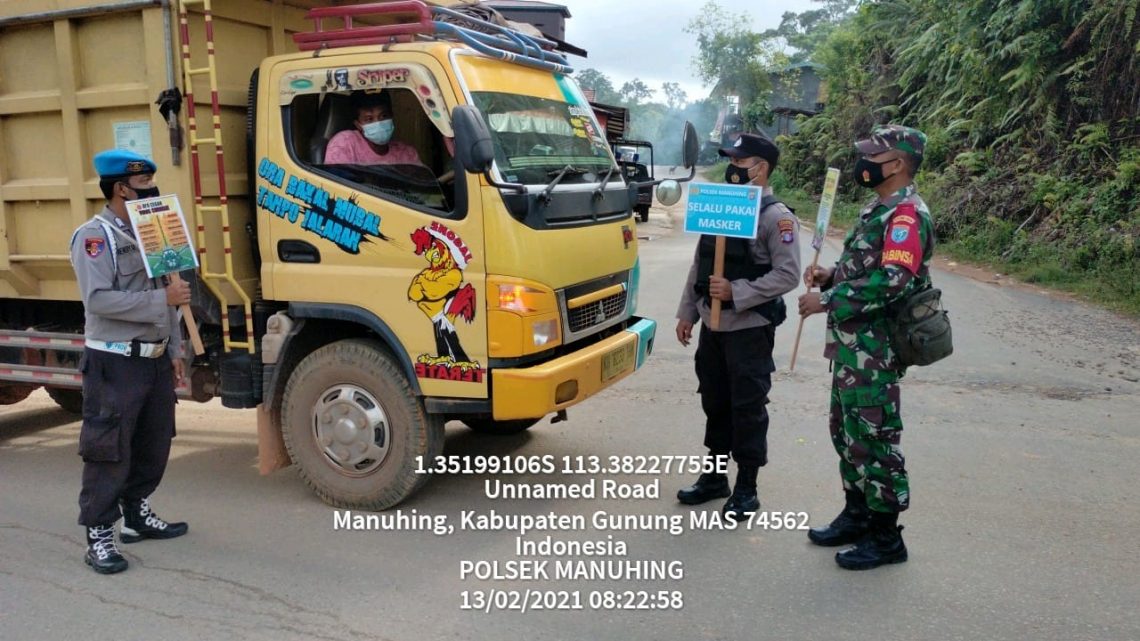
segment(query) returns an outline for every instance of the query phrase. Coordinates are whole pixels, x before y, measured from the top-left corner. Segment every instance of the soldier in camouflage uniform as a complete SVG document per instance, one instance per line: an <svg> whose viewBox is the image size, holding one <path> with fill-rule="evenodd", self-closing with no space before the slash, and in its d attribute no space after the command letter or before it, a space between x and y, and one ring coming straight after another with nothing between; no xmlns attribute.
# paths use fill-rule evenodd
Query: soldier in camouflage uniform
<svg viewBox="0 0 1140 641"><path fill-rule="evenodd" d="M927 206L918 195L912 180L922 159L925 135L916 129L894 125L876 128L871 137L855 143L859 156L854 177L860 185L874 189L879 196L862 210L859 220L846 238L842 254L834 268L805 269L805 285L819 285L823 292L810 292L799 298L801 316L827 312L826 357L834 363L829 425L833 444L840 457L840 469L847 507L826 527L812 528L808 538L822 547L858 543L836 555L837 564L848 569L867 569L908 559L897 515L909 506L909 489L905 461L899 446L902 428L899 381L904 371L890 345L887 323L894 305L929 284L929 266L935 243L933 224Z"/></svg>

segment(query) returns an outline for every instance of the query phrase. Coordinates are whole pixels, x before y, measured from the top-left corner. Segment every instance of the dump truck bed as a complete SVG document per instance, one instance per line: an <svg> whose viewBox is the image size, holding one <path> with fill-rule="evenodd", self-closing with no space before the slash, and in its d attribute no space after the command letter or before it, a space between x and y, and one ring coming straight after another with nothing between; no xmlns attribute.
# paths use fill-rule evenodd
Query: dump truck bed
<svg viewBox="0 0 1140 641"><path fill-rule="evenodd" d="M182 131L183 149L172 149L169 128L154 102L162 91L176 85L184 90L177 4L168 10L153 2L57 1L9 0L0 4L0 298L78 300L78 293L68 258L68 242L74 229L102 208L104 200L90 159L99 150L123 145L153 158L160 169L155 179L164 193L177 193L193 232L196 224L188 131ZM291 0L284 3L251 0L214 3L213 24L230 222L234 234L233 261L236 281L251 294L257 281L245 228L250 219L246 170L246 108L250 75L265 57L297 50L289 34L312 27L303 17L308 8L332 3ZM204 21L199 2L190 6L191 67L207 66ZM196 76L193 87L200 137L213 135L208 77ZM219 194L214 146L201 145L201 185L207 204ZM207 248L220 255L221 224L206 220Z"/></svg>

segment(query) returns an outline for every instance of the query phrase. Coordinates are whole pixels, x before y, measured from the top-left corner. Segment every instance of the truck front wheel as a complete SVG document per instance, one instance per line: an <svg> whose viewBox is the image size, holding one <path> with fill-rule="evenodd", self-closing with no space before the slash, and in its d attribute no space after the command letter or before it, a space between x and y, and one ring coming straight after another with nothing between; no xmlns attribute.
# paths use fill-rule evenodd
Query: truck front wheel
<svg viewBox="0 0 1140 641"><path fill-rule="evenodd" d="M442 421L427 414L398 365L377 342L353 338L326 345L305 357L291 374L284 392L281 421L284 443L303 480L327 503L344 508L383 510L396 505L415 492L429 476L416 473L417 457L424 456L426 467L442 450L444 435Z"/></svg>

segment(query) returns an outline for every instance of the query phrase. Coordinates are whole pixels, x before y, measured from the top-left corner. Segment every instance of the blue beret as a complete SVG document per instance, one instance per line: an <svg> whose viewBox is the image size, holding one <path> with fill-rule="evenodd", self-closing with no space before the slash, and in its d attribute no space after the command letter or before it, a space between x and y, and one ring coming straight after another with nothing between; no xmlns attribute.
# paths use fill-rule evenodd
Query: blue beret
<svg viewBox="0 0 1140 641"><path fill-rule="evenodd" d="M137 174L151 174L157 172L157 167L154 162L141 155L131 151L120 149L113 149L100 152L94 156L93 163L97 174L103 178L109 178L127 176Z"/></svg>

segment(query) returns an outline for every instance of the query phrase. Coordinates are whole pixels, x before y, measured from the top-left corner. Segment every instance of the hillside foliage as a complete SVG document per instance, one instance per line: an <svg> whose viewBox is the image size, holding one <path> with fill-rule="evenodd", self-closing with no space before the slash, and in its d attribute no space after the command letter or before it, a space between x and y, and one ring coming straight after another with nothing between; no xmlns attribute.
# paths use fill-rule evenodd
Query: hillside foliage
<svg viewBox="0 0 1140 641"><path fill-rule="evenodd" d="M954 252L999 264L1030 279L1064 285L1078 283L1101 299L1136 312L1140 305L1140 0L888 0L864 2L829 25L826 37L815 42L807 57L820 65L828 87L827 106L822 114L802 120L798 134L781 139L787 183L817 192L827 166L849 169L855 160L852 143L877 123L900 123L920 128L930 137L918 185L935 212L940 239ZM845 180L852 198L867 196Z"/></svg>

